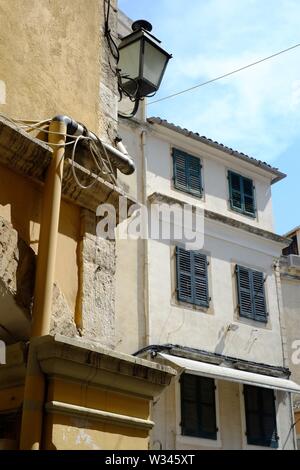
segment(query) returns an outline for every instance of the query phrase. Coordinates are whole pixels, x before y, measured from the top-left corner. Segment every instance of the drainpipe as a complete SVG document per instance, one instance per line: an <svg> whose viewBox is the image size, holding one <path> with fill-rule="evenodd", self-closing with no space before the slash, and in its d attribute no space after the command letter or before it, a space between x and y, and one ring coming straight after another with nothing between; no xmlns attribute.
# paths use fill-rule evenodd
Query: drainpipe
<svg viewBox="0 0 300 470"><path fill-rule="evenodd" d="M63 174L65 143L67 128L65 121L63 120L53 120L50 125L49 130L58 134L49 134L49 144L55 144L53 151L53 155L48 170L44 189L42 215L39 242L34 299L33 312L32 337L48 335L50 331L52 296L55 267L58 230L60 210Z"/></svg>
<svg viewBox="0 0 300 470"><path fill-rule="evenodd" d="M280 262L280 257L274 261L274 271L276 287L277 301L279 316L281 343L283 363L283 367L289 368L289 361L287 343L286 325L285 318L282 293L281 283Z"/></svg>
<svg viewBox="0 0 300 470"><path fill-rule="evenodd" d="M39 450L41 446L43 418L43 412L45 393L45 379L38 362L35 349L34 338L49 334L50 330L52 301L56 254L61 198L65 145L67 126L64 119L53 119L48 130L56 134L49 134L49 145L53 144L53 155L47 173L44 190L41 226L40 231L34 299L32 329L27 362L20 442L20 450Z"/></svg>
<svg viewBox="0 0 300 470"><path fill-rule="evenodd" d="M144 279L144 312L145 334L145 338L144 343L146 347L150 344L150 331L149 308L149 242L147 236L144 240L144 271L143 275ZM142 164L142 204L147 208L147 173L146 150L146 130L142 130L141 134Z"/></svg>

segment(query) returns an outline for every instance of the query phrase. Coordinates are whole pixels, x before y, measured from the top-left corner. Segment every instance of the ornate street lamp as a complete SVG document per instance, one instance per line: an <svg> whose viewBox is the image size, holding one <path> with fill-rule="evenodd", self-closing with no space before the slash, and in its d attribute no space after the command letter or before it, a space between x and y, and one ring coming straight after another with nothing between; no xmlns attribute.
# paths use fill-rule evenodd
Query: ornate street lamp
<svg viewBox="0 0 300 470"><path fill-rule="evenodd" d="M140 100L148 96L153 96L159 88L169 60L172 56L160 47L160 41L151 34L152 29L152 25L148 22L144 20L137 20L132 25L132 33L123 38L119 46L119 61L118 65L119 71L119 91L135 103L133 111L130 116L125 116L121 114L122 117L131 117L137 112Z"/></svg>

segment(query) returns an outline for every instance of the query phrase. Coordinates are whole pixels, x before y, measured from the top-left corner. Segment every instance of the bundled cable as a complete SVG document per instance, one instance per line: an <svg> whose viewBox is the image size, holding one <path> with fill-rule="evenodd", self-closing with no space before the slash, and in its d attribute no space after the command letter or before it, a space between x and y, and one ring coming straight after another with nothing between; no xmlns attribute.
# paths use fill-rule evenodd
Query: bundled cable
<svg viewBox="0 0 300 470"><path fill-rule="evenodd" d="M73 146L71 155L72 169L73 178L81 189L89 189L96 183L99 177L106 176L113 185L118 186L111 161L107 151L100 138L93 133L93 138L87 135L89 131L82 125L85 130L84 134L79 136L68 134L64 134L69 140L63 144L51 144L51 146ZM82 140L89 145L87 145L90 158L94 163L97 169L97 174L95 174L90 169L90 175L94 180L88 185L84 185L80 182L76 172L76 153L78 149L78 145ZM61 133L52 131L49 130L49 125L52 119L39 120L13 119L6 116L0 113L0 116L27 132L39 132L49 134L62 135ZM42 142L46 142L37 136L34 137Z"/></svg>

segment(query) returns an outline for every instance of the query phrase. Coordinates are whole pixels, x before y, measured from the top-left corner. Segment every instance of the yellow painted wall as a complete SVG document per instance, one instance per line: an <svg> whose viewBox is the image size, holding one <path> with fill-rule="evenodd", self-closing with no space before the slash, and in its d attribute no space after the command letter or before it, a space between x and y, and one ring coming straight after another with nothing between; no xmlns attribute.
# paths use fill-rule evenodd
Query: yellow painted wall
<svg viewBox="0 0 300 470"><path fill-rule="evenodd" d="M103 1L97 0L0 0L0 80L2 91L2 99L0 99L0 112L12 117L32 119L50 118L58 113L67 114L83 122L95 132L99 131L99 118L101 119L99 104L100 62L103 33ZM3 88L5 88L5 104L4 99Z"/></svg>
<svg viewBox="0 0 300 470"><path fill-rule="evenodd" d="M23 399L24 390L24 386L20 386L12 387L1 389L0 390L0 411L6 411L13 410L18 408L22 405Z"/></svg>
<svg viewBox="0 0 300 470"><path fill-rule="evenodd" d="M49 384L47 398L48 401L58 401L80 406L85 406L89 408L102 410L124 415L145 419L149 419L149 401L139 397L115 392L109 389L86 386L74 382L70 382L54 379Z"/></svg>
<svg viewBox="0 0 300 470"><path fill-rule="evenodd" d="M0 215L10 222L17 231L20 237L31 246L34 251L37 252L40 226L40 218L42 203L42 187L28 179L17 174L5 167L0 165ZM80 208L62 200L60 217L56 264L55 276L55 280L63 293L72 312L75 312L76 297L78 288L77 256L76 251L80 228Z"/></svg>
<svg viewBox="0 0 300 470"><path fill-rule="evenodd" d="M299 437L300 435L300 412L296 412L298 413L295 413L295 422L297 423L296 426L296 433Z"/></svg>
<svg viewBox="0 0 300 470"><path fill-rule="evenodd" d="M136 450L148 450L148 435L147 431L141 431L127 427L123 427L100 423L92 420L66 416L55 414L47 415L44 438L44 444L43 448L46 450Z"/></svg>
<svg viewBox="0 0 300 470"><path fill-rule="evenodd" d="M45 431L43 448L48 449L98 450L105 449L113 450L132 449L148 449L148 431L134 428L134 427L103 423L87 418L51 413L46 416L44 427ZM98 387L91 387L73 382L68 382L61 379L52 379L48 385L47 401L55 401L82 406L89 408L112 412L113 413L145 419L149 419L149 401L140 397L116 392L109 389Z"/></svg>

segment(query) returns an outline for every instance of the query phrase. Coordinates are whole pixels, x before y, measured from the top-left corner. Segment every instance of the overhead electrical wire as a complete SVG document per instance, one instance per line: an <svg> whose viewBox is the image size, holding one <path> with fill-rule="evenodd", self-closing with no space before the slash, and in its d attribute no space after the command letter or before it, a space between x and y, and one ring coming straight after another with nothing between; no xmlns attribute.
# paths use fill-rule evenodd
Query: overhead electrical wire
<svg viewBox="0 0 300 470"><path fill-rule="evenodd" d="M147 107L155 103L161 102L172 98L188 92L201 87L212 83L232 75L254 66L271 59L285 53L290 51L300 46L300 42L290 47L275 53L271 55L246 65L227 73L221 75L214 78L198 84L189 88L183 90L161 98L148 102Z"/></svg>

